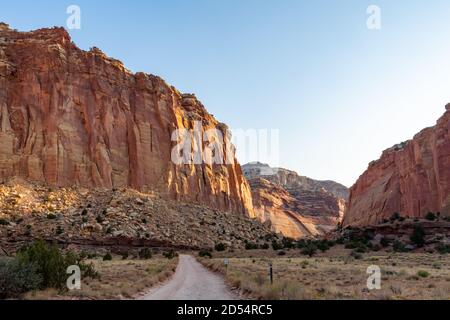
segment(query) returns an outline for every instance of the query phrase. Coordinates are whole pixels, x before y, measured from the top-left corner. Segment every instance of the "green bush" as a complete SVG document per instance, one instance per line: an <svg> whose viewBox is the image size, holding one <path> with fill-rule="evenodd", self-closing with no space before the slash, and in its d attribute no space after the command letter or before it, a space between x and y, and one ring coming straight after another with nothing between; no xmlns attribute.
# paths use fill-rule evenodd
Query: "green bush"
<svg viewBox="0 0 450 320"><path fill-rule="evenodd" d="M351 256L357 260L359 260L363 258L363 255L355 250L353 250L350 255Z"/></svg>
<svg viewBox="0 0 450 320"><path fill-rule="evenodd" d="M443 243L439 243L439 244L435 246L436 251L440 253L441 254L446 254L450 253L450 245L445 244Z"/></svg>
<svg viewBox="0 0 450 320"><path fill-rule="evenodd" d="M275 240L272 241L272 246L273 250L279 250L283 249L283 245L277 241Z"/></svg>
<svg viewBox="0 0 450 320"><path fill-rule="evenodd" d="M410 238L411 242L419 247L423 247L425 243L425 232L422 226L418 225L416 226L415 226L414 230Z"/></svg>
<svg viewBox="0 0 450 320"><path fill-rule="evenodd" d="M200 251L199 252L199 256L202 257L207 257L212 258L212 255L210 251L206 250L202 250Z"/></svg>
<svg viewBox="0 0 450 320"><path fill-rule="evenodd" d="M79 261L76 255L69 251L66 255L63 255L59 249L54 245L47 245L44 241L40 240L30 245L19 250L17 257L19 263L23 265L32 265L36 267L36 272L42 276L42 288L55 288L62 289L65 285L67 276L66 271L69 266L79 264Z"/></svg>
<svg viewBox="0 0 450 320"><path fill-rule="evenodd" d="M393 244L393 250L396 252L405 252L407 251L405 247L405 244L398 240L395 240Z"/></svg>
<svg viewBox="0 0 450 320"><path fill-rule="evenodd" d="M138 255L140 259L151 259L152 257L152 252L150 248L143 248L139 251Z"/></svg>
<svg viewBox="0 0 450 320"><path fill-rule="evenodd" d="M436 219L436 215L432 212L428 212L426 216L425 215L425 219L429 220L430 221L435 221Z"/></svg>
<svg viewBox="0 0 450 320"><path fill-rule="evenodd" d="M382 238L381 238L380 242L381 246L386 247L388 247L390 243L391 242L387 239L389 238L384 237Z"/></svg>
<svg viewBox="0 0 450 320"><path fill-rule="evenodd" d="M268 243L265 243L261 245L260 248L264 250L270 249L268 248L270 247Z"/></svg>
<svg viewBox="0 0 450 320"><path fill-rule="evenodd" d="M112 259L112 255L109 253L105 254L103 257L103 261L111 261Z"/></svg>
<svg viewBox="0 0 450 320"><path fill-rule="evenodd" d="M100 223L104 222L104 218L100 215L99 214L96 218L97 223L102 224Z"/></svg>
<svg viewBox="0 0 450 320"><path fill-rule="evenodd" d="M294 240L288 237L284 237L282 240L282 244L284 248L294 248Z"/></svg>
<svg viewBox="0 0 450 320"><path fill-rule="evenodd" d="M419 277L426 278L430 275L429 274L427 271L419 270L417 274Z"/></svg>
<svg viewBox="0 0 450 320"><path fill-rule="evenodd" d="M328 251L330 249L330 245L328 241L326 240L321 240L317 242L317 248L323 252Z"/></svg>
<svg viewBox="0 0 450 320"><path fill-rule="evenodd" d="M309 255L307 256L311 257L316 254L317 248L313 243L309 243L301 252L303 255Z"/></svg>
<svg viewBox="0 0 450 320"><path fill-rule="evenodd" d="M42 277L38 274L36 266L31 264L22 264L14 259L8 259L0 259L0 299L19 298L21 294L29 291L38 290L42 285Z"/></svg>
<svg viewBox="0 0 450 320"><path fill-rule="evenodd" d="M168 251L163 253L163 256L170 260L171 259L175 258L175 257L179 255L172 249Z"/></svg>
<svg viewBox="0 0 450 320"><path fill-rule="evenodd" d="M254 243L250 242L246 242L245 245L245 249L248 250L253 250L258 249L258 245Z"/></svg>
<svg viewBox="0 0 450 320"><path fill-rule="evenodd" d="M7 220L2 218L1 220L0 218L0 225L6 226L9 225L9 221L7 221Z"/></svg>
<svg viewBox="0 0 450 320"><path fill-rule="evenodd" d="M57 218L55 214L51 213L50 212L47 216L47 219L53 220Z"/></svg>
<svg viewBox="0 0 450 320"><path fill-rule="evenodd" d="M223 243L217 243L215 246L215 250L220 252L221 251L225 251L226 249L226 245Z"/></svg>

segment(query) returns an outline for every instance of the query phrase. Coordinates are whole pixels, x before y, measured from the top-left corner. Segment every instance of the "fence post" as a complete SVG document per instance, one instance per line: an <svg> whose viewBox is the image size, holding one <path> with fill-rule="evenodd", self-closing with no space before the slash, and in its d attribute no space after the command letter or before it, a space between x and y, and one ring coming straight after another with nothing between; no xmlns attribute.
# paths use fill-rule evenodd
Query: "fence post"
<svg viewBox="0 0 450 320"><path fill-rule="evenodd" d="M269 273L270 283L272 286L273 282L273 266L271 262L269 265Z"/></svg>

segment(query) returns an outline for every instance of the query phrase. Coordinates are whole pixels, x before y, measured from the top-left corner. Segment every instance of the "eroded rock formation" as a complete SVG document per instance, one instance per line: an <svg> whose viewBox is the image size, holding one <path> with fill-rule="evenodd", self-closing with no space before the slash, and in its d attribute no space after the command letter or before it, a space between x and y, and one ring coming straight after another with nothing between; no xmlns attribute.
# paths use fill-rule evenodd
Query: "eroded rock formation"
<svg viewBox="0 0 450 320"><path fill-rule="evenodd" d="M134 74L127 70L120 61L108 57L96 47L87 52L77 48L64 28L42 29L30 32L18 32L1 23L0 28L0 183L15 177L38 182L51 186L80 186L92 188L112 188L129 187L142 191L155 191L168 198L205 204L218 209L253 215L250 189L235 158L228 160L225 150L230 144L226 126L218 122L193 95L180 93L157 76L141 73ZM226 137L222 152L227 165L176 165L171 160L171 151L176 143L170 138L176 129L192 129L196 121L200 122L202 132L217 127Z"/></svg>
<svg viewBox="0 0 450 320"><path fill-rule="evenodd" d="M340 221L345 209L345 202L349 190L344 186L332 181L319 181L300 176L295 172L280 168L274 169L265 164L257 163L243 165L244 174L249 180L252 192L254 211L256 216L263 222L270 222L272 229L284 235L295 239L323 234L335 228Z"/></svg>
<svg viewBox="0 0 450 320"><path fill-rule="evenodd" d="M371 163L355 184L350 190L350 197L348 207L343 221L343 225L362 226L377 224L397 213L405 217L413 217L417 218L424 217L428 212L438 213L442 216L450 216L450 105L446 105L446 113L438 120L435 126L423 130L411 140L395 146L384 151L380 159Z"/></svg>

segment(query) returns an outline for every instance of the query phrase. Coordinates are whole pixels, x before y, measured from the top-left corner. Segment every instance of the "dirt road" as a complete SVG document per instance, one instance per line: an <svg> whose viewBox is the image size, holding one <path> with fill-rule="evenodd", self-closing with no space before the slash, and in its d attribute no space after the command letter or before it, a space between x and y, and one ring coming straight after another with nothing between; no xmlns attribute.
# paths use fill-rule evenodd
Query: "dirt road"
<svg viewBox="0 0 450 320"><path fill-rule="evenodd" d="M176 272L172 279L166 283L153 289L139 299L146 300L234 300L239 298L229 291L222 277L211 272L204 267L191 256L185 255L180 255L179 262Z"/></svg>

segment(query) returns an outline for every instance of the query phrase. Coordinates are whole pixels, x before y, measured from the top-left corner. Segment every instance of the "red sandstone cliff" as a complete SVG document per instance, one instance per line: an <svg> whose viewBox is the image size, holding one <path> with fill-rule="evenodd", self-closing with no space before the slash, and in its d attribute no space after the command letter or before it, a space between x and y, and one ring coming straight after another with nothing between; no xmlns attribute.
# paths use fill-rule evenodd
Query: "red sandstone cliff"
<svg viewBox="0 0 450 320"><path fill-rule="evenodd" d="M403 216L416 217L423 217L429 212L439 213L443 216L450 216L450 105L446 105L446 113L439 119L434 127L424 129L411 140L384 151L380 159L371 163L366 171L351 189L348 207L343 220L344 225L362 226L376 224L398 212Z"/></svg>
<svg viewBox="0 0 450 320"><path fill-rule="evenodd" d="M127 70L120 61L109 58L95 47L88 52L78 49L63 28L43 29L30 32L19 32L12 30L6 25L0 23L0 182L16 177L53 186L73 186L114 188L129 187L143 191L151 190L160 193L164 197L206 204L216 209L245 213L252 216L252 201L249 187L236 160L232 158L229 165L175 165L171 160L171 151L176 142L170 141L174 129L192 129L196 120L201 122L203 131L212 128L219 128L225 136L226 126L216 121L193 95L183 95L156 76L140 73L134 74ZM227 137L224 149L230 144Z"/></svg>
<svg viewBox="0 0 450 320"><path fill-rule="evenodd" d="M295 172L281 168L273 169L267 165L259 163L251 163L243 166L243 170L251 186L255 216L263 222L270 222L273 231L281 233L285 236L297 239L310 236L321 235L335 228L340 221L345 209L345 202L348 195L348 189L344 186L332 181L319 181L300 176Z"/></svg>

